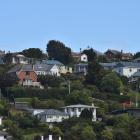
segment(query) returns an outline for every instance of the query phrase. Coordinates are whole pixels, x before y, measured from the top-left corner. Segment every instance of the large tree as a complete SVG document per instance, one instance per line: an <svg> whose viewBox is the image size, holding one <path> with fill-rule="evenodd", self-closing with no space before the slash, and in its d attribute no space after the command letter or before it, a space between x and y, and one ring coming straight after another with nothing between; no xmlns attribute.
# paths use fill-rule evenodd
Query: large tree
<svg viewBox="0 0 140 140"><path fill-rule="evenodd" d="M119 93L122 92L123 88L123 84L120 78L118 77L116 73L110 72L112 73L110 73L106 75L102 78L101 87L102 87L101 90L107 92Z"/></svg>
<svg viewBox="0 0 140 140"><path fill-rule="evenodd" d="M50 59L54 59L59 61L63 63L64 64L69 64L72 60L71 49L65 46L66 45L62 43L62 42L54 40L50 40L47 45L47 49L46 49L48 53Z"/></svg>
<svg viewBox="0 0 140 140"><path fill-rule="evenodd" d="M86 84L95 85L99 86L102 78L107 72L108 71L105 71L101 65L99 63L95 62L92 62L88 64L88 74L87 74L85 82Z"/></svg>
<svg viewBox="0 0 140 140"><path fill-rule="evenodd" d="M42 56L44 56L42 51L38 48L28 48L30 49L26 49L21 52L23 55L29 58L33 58L40 59L44 57Z"/></svg>
<svg viewBox="0 0 140 140"><path fill-rule="evenodd" d="M133 58L135 59L140 57L140 52L136 52L138 53L134 54Z"/></svg>
<svg viewBox="0 0 140 140"><path fill-rule="evenodd" d="M88 49L87 49L82 52L88 56L88 61L90 62L95 61L97 55L96 54L93 49L94 48Z"/></svg>

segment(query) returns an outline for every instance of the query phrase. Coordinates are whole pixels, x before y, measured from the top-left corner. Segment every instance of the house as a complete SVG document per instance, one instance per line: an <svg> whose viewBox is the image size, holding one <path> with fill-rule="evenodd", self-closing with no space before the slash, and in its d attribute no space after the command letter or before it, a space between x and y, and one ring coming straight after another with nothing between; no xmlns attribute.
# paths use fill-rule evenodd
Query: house
<svg viewBox="0 0 140 140"><path fill-rule="evenodd" d="M138 63L140 63L140 57L139 57L135 59L134 58L133 62Z"/></svg>
<svg viewBox="0 0 140 140"><path fill-rule="evenodd" d="M127 61L132 60L133 56L132 53L121 53L121 60L123 61Z"/></svg>
<svg viewBox="0 0 140 140"><path fill-rule="evenodd" d="M27 59L24 55L15 53L14 55L13 53L12 60L12 64L28 64L28 57Z"/></svg>
<svg viewBox="0 0 140 140"><path fill-rule="evenodd" d="M72 105L63 107L65 113L67 113L71 116L69 117L77 116L75 117L80 117L81 112L85 109L87 109L92 111L93 117L92 121L96 121L97 117L96 119L96 109L98 108L93 105L91 106L86 105L78 104L76 105Z"/></svg>
<svg viewBox="0 0 140 140"><path fill-rule="evenodd" d="M128 61L132 59L133 55L130 53L123 53L122 49L121 51L108 49L105 53L105 54L107 57L108 58L112 60L119 60L117 59L124 61Z"/></svg>
<svg viewBox="0 0 140 140"><path fill-rule="evenodd" d="M0 140L12 140L12 136L10 136L7 132L3 131L0 131Z"/></svg>
<svg viewBox="0 0 140 140"><path fill-rule="evenodd" d="M56 65L59 69L59 73L61 74L72 73L72 67L65 66L65 65L60 62L56 60L41 60L43 61L39 63L42 64L53 65L51 66Z"/></svg>
<svg viewBox="0 0 140 140"><path fill-rule="evenodd" d="M34 137L34 140L39 140L37 139L42 140L54 140L54 136L52 135L48 135L50 136L38 136ZM57 136L57 139L55 136L55 140L61 140L61 136Z"/></svg>
<svg viewBox="0 0 140 140"><path fill-rule="evenodd" d="M37 82L37 75L35 71L33 70L32 65L23 65L21 69L16 73L19 80L19 84L21 84L23 86L31 86L36 87L43 88L40 83L41 82Z"/></svg>
<svg viewBox="0 0 140 140"><path fill-rule="evenodd" d="M11 108L18 110L26 111L30 109L31 109L31 107L28 102L10 102L9 104Z"/></svg>
<svg viewBox="0 0 140 140"><path fill-rule="evenodd" d="M32 64L22 64L24 65L19 64L15 66L8 71L9 74L17 76L19 80L19 83L24 86L31 86L36 87L43 88L40 84L40 82L37 82L38 75L53 75L60 76L60 72L58 66L54 65L40 64L30 65Z"/></svg>
<svg viewBox="0 0 140 140"><path fill-rule="evenodd" d="M136 72L140 71L140 63L128 62L115 62L111 63L100 63L101 66L105 68L103 69L110 70L114 71L123 76L125 76L129 78L133 76Z"/></svg>
<svg viewBox="0 0 140 140"><path fill-rule="evenodd" d="M58 122L56 123L61 122L65 119L68 119L69 118L69 114L58 110L52 109L46 109L44 110L38 110L34 111L34 115L36 115L42 122L53 123Z"/></svg>
<svg viewBox="0 0 140 140"><path fill-rule="evenodd" d="M76 64L74 67L74 73L79 74L81 74L86 75L88 71L88 64L86 63L78 63L80 64Z"/></svg>
<svg viewBox="0 0 140 140"><path fill-rule="evenodd" d="M88 62L88 58L86 54L77 52L72 52L72 56L76 62Z"/></svg>
<svg viewBox="0 0 140 140"><path fill-rule="evenodd" d="M33 65L33 68L37 75L51 75L60 76L60 74L59 67L56 65L41 64L40 64L37 64Z"/></svg>
<svg viewBox="0 0 140 140"><path fill-rule="evenodd" d="M108 57L106 58L112 59L116 59L120 54L121 56L121 52L117 50L113 50L109 49L105 52L105 55Z"/></svg>
<svg viewBox="0 0 140 140"><path fill-rule="evenodd" d="M133 108L129 109L117 110L111 112L112 115L120 115L126 113L130 116L133 117L140 118L140 108Z"/></svg>

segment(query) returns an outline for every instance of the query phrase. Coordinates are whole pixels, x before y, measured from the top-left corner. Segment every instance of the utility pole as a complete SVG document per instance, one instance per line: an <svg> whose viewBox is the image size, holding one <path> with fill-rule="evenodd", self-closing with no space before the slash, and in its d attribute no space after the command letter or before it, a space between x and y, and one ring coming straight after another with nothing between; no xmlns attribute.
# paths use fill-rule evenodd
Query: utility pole
<svg viewBox="0 0 140 140"><path fill-rule="evenodd" d="M139 83L136 88L137 88L136 92L137 90L135 102L136 109L138 106L138 97L139 87Z"/></svg>
<svg viewBox="0 0 140 140"><path fill-rule="evenodd" d="M68 84L69 93L70 95L71 91L70 81L69 79Z"/></svg>

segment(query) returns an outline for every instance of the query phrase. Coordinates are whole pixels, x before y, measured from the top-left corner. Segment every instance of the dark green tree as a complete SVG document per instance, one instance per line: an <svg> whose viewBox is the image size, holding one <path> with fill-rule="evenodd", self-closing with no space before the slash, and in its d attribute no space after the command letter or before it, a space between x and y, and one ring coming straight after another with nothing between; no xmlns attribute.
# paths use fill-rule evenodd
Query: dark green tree
<svg viewBox="0 0 140 140"><path fill-rule="evenodd" d="M95 61L96 57L96 53L94 51L92 47L91 49L87 49L82 52L88 56L88 62L90 62Z"/></svg>
<svg viewBox="0 0 140 140"><path fill-rule="evenodd" d="M80 116L81 118L89 120L92 120L93 116L92 111L87 109L85 109L81 112Z"/></svg>
<svg viewBox="0 0 140 140"><path fill-rule="evenodd" d="M48 55L50 59L54 59L59 61L63 63L64 64L68 64L72 62L72 60L71 49L65 46L66 45L62 43L62 42L54 40L50 40L47 45L47 49L46 49L48 53Z"/></svg>
<svg viewBox="0 0 140 140"><path fill-rule="evenodd" d="M101 65L98 65L100 64L96 62L92 62L88 64L88 73L86 77L86 81L85 79L86 84L95 85L97 85L97 88L100 84L101 80L103 77L107 72L108 71L105 71Z"/></svg>
<svg viewBox="0 0 140 140"><path fill-rule="evenodd" d="M23 55L29 58L33 58L40 59L44 57L43 52L38 48L28 48L30 49L26 49L21 52Z"/></svg>
<svg viewBox="0 0 140 140"><path fill-rule="evenodd" d="M139 58L140 56L140 52L137 52L133 57L133 59Z"/></svg>
<svg viewBox="0 0 140 140"><path fill-rule="evenodd" d="M6 64L11 64L12 60L12 53L9 52L5 54L7 55L4 56L4 59L3 59Z"/></svg>
<svg viewBox="0 0 140 140"><path fill-rule="evenodd" d="M101 86L101 90L106 92L121 93L123 90L123 84L121 80L116 74L111 72L112 73L110 73L106 75L102 78Z"/></svg>

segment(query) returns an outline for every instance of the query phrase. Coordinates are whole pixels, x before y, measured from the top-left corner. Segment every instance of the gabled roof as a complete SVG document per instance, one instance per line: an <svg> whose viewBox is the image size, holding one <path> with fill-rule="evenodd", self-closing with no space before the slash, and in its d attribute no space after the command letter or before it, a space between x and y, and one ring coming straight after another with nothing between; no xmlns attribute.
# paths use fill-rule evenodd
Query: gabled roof
<svg viewBox="0 0 140 140"><path fill-rule="evenodd" d="M64 116L68 116L69 114L63 112L58 110L52 109L47 109L43 112L38 114L41 115L39 114L44 115L50 115L61 116L59 115Z"/></svg>

